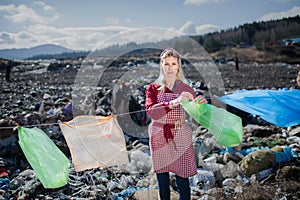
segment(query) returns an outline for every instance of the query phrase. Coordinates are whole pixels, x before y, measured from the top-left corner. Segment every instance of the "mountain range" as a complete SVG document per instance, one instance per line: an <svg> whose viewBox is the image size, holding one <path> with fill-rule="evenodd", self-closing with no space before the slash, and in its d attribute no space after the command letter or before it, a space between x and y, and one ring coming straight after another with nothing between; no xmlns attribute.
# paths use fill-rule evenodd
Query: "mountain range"
<svg viewBox="0 0 300 200"><path fill-rule="evenodd" d="M29 48L11 49L4 49L0 50L0 58L11 59L24 59L33 57L37 55L51 55L64 53L68 53L75 52L75 50L73 50L66 48L62 46L51 44L45 44L38 46Z"/></svg>

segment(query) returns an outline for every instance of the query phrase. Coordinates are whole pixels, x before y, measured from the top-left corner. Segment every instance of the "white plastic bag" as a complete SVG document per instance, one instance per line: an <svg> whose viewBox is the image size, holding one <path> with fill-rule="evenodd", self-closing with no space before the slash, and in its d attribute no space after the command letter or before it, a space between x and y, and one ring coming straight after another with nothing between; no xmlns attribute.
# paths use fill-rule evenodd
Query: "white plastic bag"
<svg viewBox="0 0 300 200"><path fill-rule="evenodd" d="M116 120L116 116L110 116L106 117L100 116L77 116L72 120L68 122L60 123L60 127L62 131L67 143L70 150L73 163L76 171L82 171L88 169L102 167L107 167L117 165L125 164L129 162L124 135L122 130L119 126Z"/></svg>

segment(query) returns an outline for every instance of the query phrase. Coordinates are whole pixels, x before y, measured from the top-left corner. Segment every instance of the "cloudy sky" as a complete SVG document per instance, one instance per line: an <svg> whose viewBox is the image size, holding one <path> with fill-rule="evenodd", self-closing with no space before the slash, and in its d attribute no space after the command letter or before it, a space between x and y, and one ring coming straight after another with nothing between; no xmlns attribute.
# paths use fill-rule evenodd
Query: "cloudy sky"
<svg viewBox="0 0 300 200"><path fill-rule="evenodd" d="M138 42L145 42L167 38L171 30L179 33L190 35L202 34L219 30L224 30L255 21L264 21L274 19L279 19L286 17L300 15L300 0L150 0L87 0L83 1L67 0L49 0L45 1L33 0L0 0L0 49L13 48L26 48L48 43L60 45L75 50L88 50L93 49L96 45L112 37L118 38L118 41L128 42L128 38L122 36L123 32L129 31L132 38ZM165 34L160 33L150 37L146 34L141 34L141 31L133 31L136 29L150 28L149 27L165 30ZM121 37L116 37L117 33Z"/></svg>

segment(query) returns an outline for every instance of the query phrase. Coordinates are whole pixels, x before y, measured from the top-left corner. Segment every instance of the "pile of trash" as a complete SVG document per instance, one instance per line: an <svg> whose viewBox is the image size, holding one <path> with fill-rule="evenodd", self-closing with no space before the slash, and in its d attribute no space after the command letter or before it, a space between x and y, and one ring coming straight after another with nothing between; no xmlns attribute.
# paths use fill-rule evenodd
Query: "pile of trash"
<svg viewBox="0 0 300 200"><path fill-rule="evenodd" d="M300 153L299 142L300 127L284 130L274 126L268 126L249 125L244 128L244 141L240 149L225 148L218 145L210 132L200 127L195 130L194 144L198 167L198 174L190 178L193 199L273 199L299 199L300 175L299 157ZM138 140L130 141L131 137L127 137L127 149L130 163L106 168L96 168L77 172L71 163L68 182L65 186L54 189L46 189L40 181L22 154L22 150L15 144L2 148L1 171L1 195L8 199L30 199L34 198L47 199L141 199L157 199L157 181L152 169L149 147L146 143ZM176 185L173 174L171 174L171 186L173 194L176 198ZM58 135L62 138L62 133L57 129ZM3 151L7 151L5 155Z"/></svg>
<svg viewBox="0 0 300 200"><path fill-rule="evenodd" d="M53 81L44 85L43 80L33 81L35 76L28 74L15 78L15 82L6 83L2 80L2 93L1 100L2 106L1 111L4 116L0 121L0 198L9 199L110 199L122 200L127 199L158 199L157 180L152 168L148 139L144 137L138 137L125 133L126 149L128 153L128 163L109 167L101 167L80 171L76 171L71 157L71 153L61 129L59 123L69 121L73 119L72 113L71 86L73 79L67 84L64 79L62 84L56 83L61 72L51 71L41 77ZM212 132L203 126L196 126L191 123L193 134L193 140L198 170L196 175L190 178L190 183L192 191L192 199L276 199L280 200L300 198L300 126L296 125L284 128L273 125L256 116L247 114L235 109L235 113L247 118L247 123L243 125L243 132L242 141L239 146L226 148L218 143ZM43 131L68 159L70 164L68 181L64 186L56 188L46 188L30 165L19 144L17 126L22 126L30 128L37 127ZM114 111L110 109L111 104L112 92L111 88L98 87L97 92L94 111L99 115L108 116ZM135 94L130 105L140 104L139 109L143 109L143 91L145 87L141 87ZM172 199L177 199L177 188L174 174L171 174L170 182L172 194ZM146 115L140 114L131 116L140 125L147 126L148 118L144 123L140 123ZM16 85L17 91L12 90Z"/></svg>

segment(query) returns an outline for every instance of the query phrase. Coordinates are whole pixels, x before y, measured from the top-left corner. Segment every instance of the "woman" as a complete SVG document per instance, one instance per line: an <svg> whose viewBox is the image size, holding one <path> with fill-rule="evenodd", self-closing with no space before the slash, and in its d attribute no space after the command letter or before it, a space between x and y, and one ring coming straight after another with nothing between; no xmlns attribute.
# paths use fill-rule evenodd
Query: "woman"
<svg viewBox="0 0 300 200"><path fill-rule="evenodd" d="M181 60L177 51L171 48L167 48L160 54L160 74L157 80L149 85L146 90L146 104L147 112L152 120L151 124L149 126L149 131L150 145L153 167L157 177L160 197L161 200L170 200L169 172L175 173L177 188L178 188L179 198L183 200L192 198L188 178L196 174L197 172L195 157L192 142L192 131L185 121L187 117L186 113L179 103L185 100L195 100L201 103L206 103L206 99L202 96L196 97L196 94L192 88L186 84L181 65Z"/></svg>

